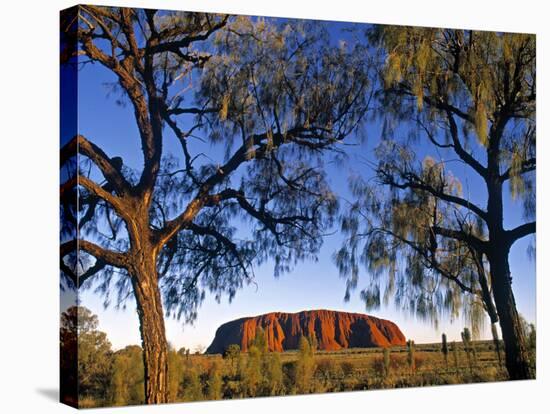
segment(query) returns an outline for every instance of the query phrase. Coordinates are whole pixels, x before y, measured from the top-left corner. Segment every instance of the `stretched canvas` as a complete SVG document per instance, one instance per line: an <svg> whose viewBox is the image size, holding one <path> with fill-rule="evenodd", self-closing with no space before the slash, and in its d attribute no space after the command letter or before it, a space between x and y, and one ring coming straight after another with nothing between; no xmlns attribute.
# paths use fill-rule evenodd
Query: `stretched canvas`
<svg viewBox="0 0 550 414"><path fill-rule="evenodd" d="M60 12L61 135L60 235L61 299L60 354L61 402L79 408L245 398L530 379L536 378L535 297L536 35L455 29L397 26L177 11L80 5Z"/></svg>

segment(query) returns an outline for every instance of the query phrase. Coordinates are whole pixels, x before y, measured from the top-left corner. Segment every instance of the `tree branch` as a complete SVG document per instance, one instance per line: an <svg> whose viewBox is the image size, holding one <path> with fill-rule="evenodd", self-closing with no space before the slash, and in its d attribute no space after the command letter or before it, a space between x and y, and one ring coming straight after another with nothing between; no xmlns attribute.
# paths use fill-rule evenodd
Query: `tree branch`
<svg viewBox="0 0 550 414"><path fill-rule="evenodd" d="M429 105L438 109L442 111L449 111L464 120L472 124L475 124L473 117L467 113L452 105L447 102L439 100L430 96L424 96L423 101ZM394 93L398 94L405 95L416 98L416 94L411 92L411 87L407 84L403 82L399 83L400 88L389 88L388 91Z"/></svg>
<svg viewBox="0 0 550 414"><path fill-rule="evenodd" d="M457 125L452 114L450 110L446 110L449 123L450 131L453 143L454 150L457 154L464 162L470 166L480 175L484 178L488 177L487 176L487 168L482 165L482 164L463 148L463 147L458 136L458 130Z"/></svg>
<svg viewBox="0 0 550 414"><path fill-rule="evenodd" d="M127 268L128 264L127 256L124 253L116 252L103 248L96 244L86 240L71 240L60 245L60 263L61 269L71 280L77 288L88 279L107 266L110 265L120 268ZM76 252L78 256L80 249L95 257L96 262L81 275L77 275L70 267L66 265L63 258L72 252Z"/></svg>
<svg viewBox="0 0 550 414"><path fill-rule="evenodd" d="M462 231L446 228L438 226L434 226L432 229L434 233L442 236L452 238L456 240L462 241L466 243L474 249L479 252L485 253L486 249L486 242L469 233Z"/></svg>
<svg viewBox="0 0 550 414"><path fill-rule="evenodd" d="M442 276L447 279L452 281L458 285L460 289L466 292L471 293L475 293L472 287L468 286L461 281L459 277L446 269L442 267L441 263L438 261L427 252L412 241L398 235L391 230L383 229L379 229L375 230L378 231L389 234L392 237L400 241L408 246L421 255L431 268L438 272Z"/></svg>
<svg viewBox="0 0 550 414"><path fill-rule="evenodd" d="M382 175L385 180L385 183L392 187L403 189L411 188L412 189L416 189L428 192L439 199L464 207L478 215L481 219L487 220L487 213L481 208L474 203L460 197L449 194L437 189L432 186L427 184L414 173L401 173L401 176L408 181L403 183L399 183L386 171L379 169L378 174Z"/></svg>
<svg viewBox="0 0 550 414"><path fill-rule="evenodd" d="M165 52L172 52L180 55L180 49L187 48L194 42L206 40L212 34L225 26L228 20L229 16L225 15L221 21L211 27L204 33L199 35L189 36L179 40L161 43L160 43L149 48L146 52L148 54L153 54ZM160 32L158 37L163 38L174 36L174 33Z"/></svg>
<svg viewBox="0 0 550 414"><path fill-rule="evenodd" d="M506 237L508 241L510 246L519 239L532 234L536 233L536 221L525 223L511 230L505 231Z"/></svg>
<svg viewBox="0 0 550 414"><path fill-rule="evenodd" d="M168 109L166 112L170 115L179 115L186 114L203 115L209 113L215 113L219 112L220 108L202 108L194 107L184 108L176 107L178 108Z"/></svg>
<svg viewBox="0 0 550 414"><path fill-rule="evenodd" d="M61 244L60 249L61 257L65 256L71 252L83 250L96 258L104 261L109 265L121 268L126 268L128 264L128 260L126 254L106 249L90 241L78 239L79 240L72 240Z"/></svg>
<svg viewBox="0 0 550 414"><path fill-rule="evenodd" d="M128 213L126 203L119 197L107 191L102 187L90 179L79 174L76 181L77 184L82 186L96 196L104 200L111 205L112 205L116 213L122 217L128 220Z"/></svg>
<svg viewBox="0 0 550 414"><path fill-rule="evenodd" d="M522 167L518 174L519 175L536 170L536 158L531 158L522 162ZM501 182L503 182L511 178L512 174L512 169L510 168L506 171L500 176Z"/></svg>
<svg viewBox="0 0 550 414"><path fill-rule="evenodd" d="M61 164L63 164L71 157L77 155L82 154L89 158L99 169L105 178L111 185L116 193L120 196L130 191L130 185L123 176L121 172L122 164L119 158L109 158L101 148L89 141L83 135L77 135L67 143L61 150Z"/></svg>
<svg viewBox="0 0 550 414"><path fill-rule="evenodd" d="M203 235L209 235L213 237L227 249L238 260L239 266L243 271L246 276L249 277L249 271L246 265L243 261L237 247L235 243L212 227L201 226L195 223L191 223L186 227L192 231L196 234Z"/></svg>

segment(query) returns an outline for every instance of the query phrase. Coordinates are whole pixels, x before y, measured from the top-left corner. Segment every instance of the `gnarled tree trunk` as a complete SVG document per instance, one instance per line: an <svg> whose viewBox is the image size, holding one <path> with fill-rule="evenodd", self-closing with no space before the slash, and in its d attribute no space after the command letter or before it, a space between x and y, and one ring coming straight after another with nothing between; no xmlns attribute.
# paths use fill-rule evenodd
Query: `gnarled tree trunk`
<svg viewBox="0 0 550 414"><path fill-rule="evenodd" d="M502 137L504 125L494 130L488 149L488 162L486 182L488 190L487 221L491 243L489 248L486 252L490 267L493 295L501 329L504 345L506 366L510 379L515 380L532 378L529 365L529 358L525 346L525 340L512 288L512 281L509 264L509 255L511 246L513 242L506 233L503 227L504 220L503 195L503 186L500 174L500 141Z"/></svg>
<svg viewBox="0 0 550 414"><path fill-rule="evenodd" d="M167 403L168 390L168 350L165 332L162 304L158 285L155 256L144 251L140 256L139 261L135 263L132 278L139 320L142 343L144 368L145 398L145 404Z"/></svg>
<svg viewBox="0 0 550 414"><path fill-rule="evenodd" d="M499 318L505 352L505 363L511 380L528 379L533 378L529 363L529 359L525 344L525 339L516 305L511 283L511 278L508 260L508 249L504 246L502 251L493 253L489 259L493 281L493 294Z"/></svg>

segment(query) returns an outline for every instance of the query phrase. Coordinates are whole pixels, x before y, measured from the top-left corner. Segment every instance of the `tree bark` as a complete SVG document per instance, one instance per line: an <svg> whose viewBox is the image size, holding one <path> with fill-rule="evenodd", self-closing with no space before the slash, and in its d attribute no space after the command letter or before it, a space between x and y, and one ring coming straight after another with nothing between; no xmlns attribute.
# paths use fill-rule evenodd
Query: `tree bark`
<svg viewBox="0 0 550 414"><path fill-rule="evenodd" d="M132 273L132 280L139 319L142 344L144 368L145 403L150 404L166 403L168 391L168 348L166 338L162 305L157 277L156 262L153 254L142 254Z"/></svg>
<svg viewBox="0 0 550 414"><path fill-rule="evenodd" d="M534 378L529 363L529 359L525 344L524 332L523 332L512 289L512 284L508 260L508 249L503 247L501 251L495 252L490 259L491 275L493 279L493 294L499 318L505 353L505 363L511 380L530 379Z"/></svg>
<svg viewBox="0 0 550 414"><path fill-rule="evenodd" d="M505 123L505 121L497 122L492 132L487 154L488 162L486 182L488 191L488 198L487 211L490 246L486 253L490 267L493 295L499 319L504 345L506 367L511 380L529 379L533 378L530 368L528 355L525 345L525 340L512 288L512 281L509 264L509 252L513 242L507 235L503 228L504 218L503 191L500 173L500 143Z"/></svg>

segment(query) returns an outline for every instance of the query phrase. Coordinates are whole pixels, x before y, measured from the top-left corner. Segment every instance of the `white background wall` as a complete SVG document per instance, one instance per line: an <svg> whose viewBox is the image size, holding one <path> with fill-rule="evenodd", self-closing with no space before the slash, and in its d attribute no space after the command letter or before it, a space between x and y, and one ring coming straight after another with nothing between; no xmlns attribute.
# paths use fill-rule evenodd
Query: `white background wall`
<svg viewBox="0 0 550 414"><path fill-rule="evenodd" d="M0 412L63 413L73 410L57 403L58 373L58 265L58 11L75 3L61 0L35 1L2 1L0 48L0 256ZM399 0L375 1L341 0L335 1L259 0L139 0L125 1L109 0L103 4L239 13L244 14L312 18L377 23L407 24L525 32L536 32L538 44L538 159L538 219L537 274L538 380L528 382L453 386L247 400L101 410L104 414L125 412L172 413L215 413L219 412L306 413L378 412L435 413L494 412L505 413L544 412L548 409L550 385L546 317L549 313L548 288L549 253L548 184L550 177L549 144L545 139L545 115L549 110L547 90L550 67L544 65L550 55L550 32L544 2L532 0L512 1L423 1Z"/></svg>

